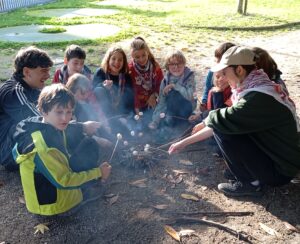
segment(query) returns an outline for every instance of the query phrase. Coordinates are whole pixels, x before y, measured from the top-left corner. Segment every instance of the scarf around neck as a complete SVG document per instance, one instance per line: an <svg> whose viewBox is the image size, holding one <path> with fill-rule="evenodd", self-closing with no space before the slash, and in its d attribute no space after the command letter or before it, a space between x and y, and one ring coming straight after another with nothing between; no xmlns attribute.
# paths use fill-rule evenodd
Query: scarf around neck
<svg viewBox="0 0 300 244"><path fill-rule="evenodd" d="M137 85L141 85L144 89L148 91L152 89L153 82L154 78L153 65L148 59L148 61L144 68L143 68L138 64L135 62L133 62L133 66L138 76L136 79L136 83Z"/></svg>
<svg viewBox="0 0 300 244"><path fill-rule="evenodd" d="M288 96L287 92L283 89L280 84L276 84L275 82L271 81L267 75L264 71L260 69L261 70L255 70L251 72L245 79L241 85L241 86L235 89L232 89L232 102L234 106L238 101L247 94L254 91L266 94L272 96L275 100L279 102L288 108L291 112L295 120L298 133L300 130L299 121L296 113L296 109L295 104L292 99Z"/></svg>

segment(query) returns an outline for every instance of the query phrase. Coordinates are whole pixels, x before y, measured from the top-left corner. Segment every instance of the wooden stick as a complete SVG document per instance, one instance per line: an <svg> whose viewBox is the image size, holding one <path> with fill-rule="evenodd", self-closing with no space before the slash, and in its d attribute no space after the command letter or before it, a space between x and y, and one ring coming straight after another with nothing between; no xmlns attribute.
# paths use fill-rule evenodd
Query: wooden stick
<svg viewBox="0 0 300 244"><path fill-rule="evenodd" d="M174 143L183 139L186 137L190 136L189 134L185 134L193 127L191 126L187 128L182 134L183 135L178 138L168 143L162 145L156 148L164 148L164 147Z"/></svg>
<svg viewBox="0 0 300 244"><path fill-rule="evenodd" d="M118 137L114 148L110 158L108 162L110 163L114 155L114 153L118 144L119 140Z"/></svg>
<svg viewBox="0 0 300 244"><path fill-rule="evenodd" d="M202 224L218 228L225 231L230 234L235 236L240 240L242 240L246 242L247 243L252 243L249 239L249 237L253 239L256 239L246 233L237 231L228 227L227 226L213 221L196 218L190 217L179 217L181 218L177 218L169 219L169 224L177 224L181 223L190 224L195 223Z"/></svg>
<svg viewBox="0 0 300 244"><path fill-rule="evenodd" d="M208 212L204 211L195 211L193 212L176 212L173 214L188 215L197 215L214 216L245 216L254 215L254 212L247 211L241 212L233 212L227 211L229 212L213 211Z"/></svg>

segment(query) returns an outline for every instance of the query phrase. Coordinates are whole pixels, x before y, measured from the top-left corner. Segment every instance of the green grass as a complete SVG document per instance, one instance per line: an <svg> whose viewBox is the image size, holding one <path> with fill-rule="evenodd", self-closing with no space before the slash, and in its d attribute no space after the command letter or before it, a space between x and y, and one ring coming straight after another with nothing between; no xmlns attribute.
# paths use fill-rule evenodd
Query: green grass
<svg viewBox="0 0 300 244"><path fill-rule="evenodd" d="M49 34L61 33L66 32L66 29L61 27L57 27L58 26L54 27L47 27L43 28L40 30L39 31L39 32L44 33L51 33Z"/></svg>
<svg viewBox="0 0 300 244"><path fill-rule="evenodd" d="M46 25L56 25L54 26L94 23L104 23L117 25L123 29L122 33L110 38L101 39L90 41L88 43L94 44L100 44L106 42L114 42L123 38L127 38L141 32L146 36L155 33L166 33L174 38L181 39L190 43L194 43L199 37L210 38L212 34L217 36L221 32L229 38L238 34L244 36L265 35L274 30L255 31L255 27L279 25L300 21L299 15L300 9L300 0L287 0L283 1L275 0L253 0L249 1L247 15L243 16L236 13L236 1L228 0L188 0L160 1L150 0L148 4L135 6L134 8L114 5L110 6L101 6L93 4L94 0L75 0L71 1L67 0L61 0L49 4L31 8L17 10L9 13L1 14L0 23L0 27L35 24ZM45 9L66 8L76 8L78 7L109 8L119 10L119 13L111 16L77 18L69 19L64 19L44 17L39 17L33 14ZM19 44L8 43L0 42L0 48L9 46L15 48L19 47ZM56 46L60 47L62 43L54 44L45 43L38 45L43 47ZM243 28L245 27L254 29L252 31L234 30L234 28ZM284 30L292 28L300 28L291 25L291 27L285 27ZM86 41L78 41L75 43L82 44L87 43ZM225 29L223 30L212 30L216 27Z"/></svg>
<svg viewBox="0 0 300 244"><path fill-rule="evenodd" d="M243 16L236 13L236 1L228 0L148 0L149 4L137 5L132 7L112 5L110 6L101 6L93 4L96 0L58 0L52 3L35 7L21 9L7 13L0 14L0 27L37 24L42 25L52 25L58 28L62 26L78 24L97 23L103 23L116 25L120 27L121 32L111 37L92 40L80 40L71 42L85 47L88 51L90 46L106 48L109 44L127 39L137 35L140 35L146 38L151 37L155 37L157 41L150 44L155 45L160 43L172 46L179 43L194 45L203 44L207 46L211 45L211 39L221 43L225 40L234 41L236 37L242 37L266 36L294 29L298 29L300 25L293 25L292 23L300 21L300 0L250 0L248 3L247 15ZM84 7L95 8L114 9L119 11L118 13L110 16L88 17L81 18L65 19L45 17L38 17L37 15L41 10L61 8L85 8ZM70 42L52 43L50 39L47 43L32 43L41 48L63 50ZM0 41L0 54L3 54L3 50L9 49L15 51L21 47L30 44L5 42ZM257 30L254 28L282 25L289 24L281 29L271 29ZM234 30L237 28L250 28L250 30ZM97 55L96 52L88 52L93 55ZM214 28L221 28L217 30Z"/></svg>

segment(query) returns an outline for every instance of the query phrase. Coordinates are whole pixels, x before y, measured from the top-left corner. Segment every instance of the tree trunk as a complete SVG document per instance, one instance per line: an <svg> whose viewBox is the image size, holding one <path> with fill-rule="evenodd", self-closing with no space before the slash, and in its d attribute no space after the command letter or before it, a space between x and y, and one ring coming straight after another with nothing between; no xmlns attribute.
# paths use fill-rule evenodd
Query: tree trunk
<svg viewBox="0 0 300 244"><path fill-rule="evenodd" d="M237 11L239 14L243 14L243 0L238 0L238 4Z"/></svg>
<svg viewBox="0 0 300 244"><path fill-rule="evenodd" d="M243 15L246 15L247 14L247 10L248 0L245 0L244 3Z"/></svg>

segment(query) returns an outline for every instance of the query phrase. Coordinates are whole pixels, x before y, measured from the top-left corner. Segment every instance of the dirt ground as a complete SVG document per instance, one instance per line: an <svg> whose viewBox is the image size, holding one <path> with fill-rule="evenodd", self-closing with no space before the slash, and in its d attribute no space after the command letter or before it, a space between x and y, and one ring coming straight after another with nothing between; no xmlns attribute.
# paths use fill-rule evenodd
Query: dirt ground
<svg viewBox="0 0 300 244"><path fill-rule="evenodd" d="M182 243L244 243L238 236L218 228L198 223L185 223L181 221L174 224L174 218L187 217L210 220L226 226L238 232L243 236L249 235L249 242L256 243L300 243L300 234L286 227L285 221L300 228L300 184L291 184L276 189L268 188L263 197L259 198L244 197L235 199L229 198L218 192L216 187L218 183L224 182L222 171L224 167L221 159L215 156L212 145L209 141L199 143L189 147L183 152L175 156L169 156L164 152L155 150L152 158L159 157L151 167L142 167L134 168L122 164L116 159L112 161L113 169L111 178L103 187L106 196L94 202L84 206L82 210L72 216L49 218L36 217L28 212L22 200L23 194L18 173L9 173L0 168L0 243L134 243L177 243L164 230L164 225L168 224L178 231L185 229L195 230L195 235L181 237ZM299 60L300 56L299 43L300 31L299 30L268 38L236 39L237 43L265 48L269 51L278 64L291 95L299 110L300 104L300 87ZM191 67L196 71L200 80L213 62L211 55L217 43L212 43L211 47L195 49L189 47L185 49ZM235 212L248 211L254 214L246 216L221 216L217 217L206 214L187 215L188 212ZM34 226L40 223L46 223L50 229L43 234L39 233L35 234ZM187 200L181 197L182 193L191 194L198 197L198 201ZM269 234L261 227L261 223L277 231L275 235ZM165 47L161 46L154 49L154 53L159 56ZM202 91L202 83L198 84L198 91ZM136 143L147 143L137 138Z"/></svg>

